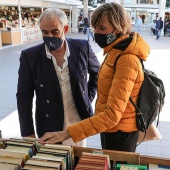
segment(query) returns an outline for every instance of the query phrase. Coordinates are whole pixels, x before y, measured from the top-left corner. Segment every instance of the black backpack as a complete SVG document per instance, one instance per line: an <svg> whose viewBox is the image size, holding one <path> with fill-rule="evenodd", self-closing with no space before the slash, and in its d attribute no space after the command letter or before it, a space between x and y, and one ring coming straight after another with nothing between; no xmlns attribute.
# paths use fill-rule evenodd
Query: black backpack
<svg viewBox="0 0 170 170"><path fill-rule="evenodd" d="M146 135L146 131L156 118L157 118L157 126L159 122L159 115L162 108L164 104L165 94L165 90L164 85L161 79L158 78L155 73L151 71L144 68L143 60L140 59L140 61L142 65L144 73L144 80L140 89L139 96L137 101L137 105L134 103L131 97L129 99L131 103L132 103L136 110L136 119L137 127L139 131L145 132L145 136ZM119 55L115 61L114 66L116 66L117 61L121 55Z"/></svg>

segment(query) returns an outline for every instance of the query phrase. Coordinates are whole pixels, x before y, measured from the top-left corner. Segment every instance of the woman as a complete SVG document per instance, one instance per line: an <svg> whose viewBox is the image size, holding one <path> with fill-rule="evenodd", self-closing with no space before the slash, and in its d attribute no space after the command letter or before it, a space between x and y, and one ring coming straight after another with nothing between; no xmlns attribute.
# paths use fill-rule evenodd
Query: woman
<svg viewBox="0 0 170 170"><path fill-rule="evenodd" d="M136 125L135 109L129 100L130 95L136 104L141 85L144 78L140 59L146 60L149 54L150 50L148 45L138 33L130 33L132 24L131 19L123 8L118 3L111 2L102 5L95 10L91 19L91 23L94 29L95 42L102 48L104 49L105 59L101 66L98 77L98 96L95 109L95 115L78 123L68 127L66 131L46 133L40 140L41 143L56 143L67 139L70 137L76 142L93 135L101 133L101 141L103 150L104 149L135 152L138 138L138 131ZM121 55L116 65L114 65L116 58Z"/></svg>

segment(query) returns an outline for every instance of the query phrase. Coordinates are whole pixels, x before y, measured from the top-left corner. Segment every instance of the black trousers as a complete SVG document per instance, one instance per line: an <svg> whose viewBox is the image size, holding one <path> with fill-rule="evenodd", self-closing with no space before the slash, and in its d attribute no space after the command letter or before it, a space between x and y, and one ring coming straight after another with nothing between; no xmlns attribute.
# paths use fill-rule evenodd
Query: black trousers
<svg viewBox="0 0 170 170"><path fill-rule="evenodd" d="M102 149L113 150L121 151L134 152L136 151L137 142L139 135L139 131L127 132L117 131L119 132L111 133L106 133L104 132L100 134L101 138L101 141Z"/></svg>

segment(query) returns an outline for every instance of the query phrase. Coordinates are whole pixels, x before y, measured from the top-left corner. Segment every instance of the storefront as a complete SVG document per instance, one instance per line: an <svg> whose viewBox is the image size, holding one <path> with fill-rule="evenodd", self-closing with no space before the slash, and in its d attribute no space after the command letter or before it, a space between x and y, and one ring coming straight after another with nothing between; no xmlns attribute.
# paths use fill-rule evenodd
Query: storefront
<svg viewBox="0 0 170 170"><path fill-rule="evenodd" d="M58 0L59 1L47 0L9 0L4 2L4 0L0 0L0 27L1 33L7 31L5 32L10 32L10 35L12 35L12 32L20 32L20 33L17 38L17 39L21 39L15 43L19 42L20 43L41 39L41 32L39 28L38 21L39 15L40 17L41 12L47 8L58 8L62 10L66 13L68 19L68 23L71 27L70 32L78 32L77 24L78 16L78 11L77 6L82 5L82 1L70 0L63 0L62 3ZM4 45L8 45L8 44L4 43L3 37L1 46L0 47ZM9 43L9 46L11 44L13 43Z"/></svg>

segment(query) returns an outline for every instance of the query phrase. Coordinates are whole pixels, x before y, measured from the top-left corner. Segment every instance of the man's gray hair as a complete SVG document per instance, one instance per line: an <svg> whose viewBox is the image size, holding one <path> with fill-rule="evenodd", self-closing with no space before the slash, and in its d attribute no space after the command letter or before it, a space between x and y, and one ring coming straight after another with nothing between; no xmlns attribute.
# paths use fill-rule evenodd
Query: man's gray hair
<svg viewBox="0 0 170 170"><path fill-rule="evenodd" d="M51 20L53 20L57 17L59 20L63 25L63 26L67 25L68 22L66 14L61 10L59 9L49 8L47 9L41 13L40 17L39 18L39 24L41 24L41 21L45 18Z"/></svg>

